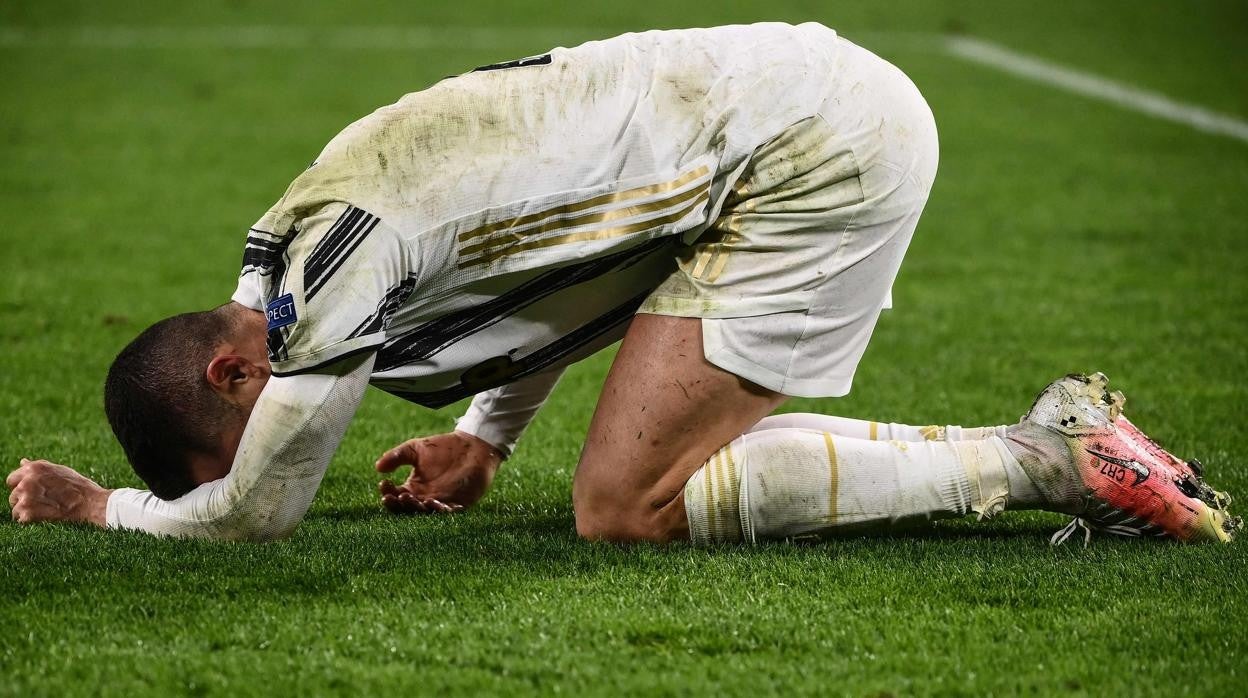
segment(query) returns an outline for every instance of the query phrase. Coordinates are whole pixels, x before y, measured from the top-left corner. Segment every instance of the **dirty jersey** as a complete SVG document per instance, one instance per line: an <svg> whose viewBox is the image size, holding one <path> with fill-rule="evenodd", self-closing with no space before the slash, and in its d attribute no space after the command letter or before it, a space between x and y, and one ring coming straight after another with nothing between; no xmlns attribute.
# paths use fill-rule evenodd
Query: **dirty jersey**
<svg viewBox="0 0 1248 698"><path fill-rule="evenodd" d="M752 151L789 126L816 113L820 105L808 97L810 82L826 80L834 65L835 33L820 25L757 25L631 34L474 70L405 97L352 124L334 138L249 232L235 301L268 314L268 349L275 376L317 371L354 353L376 352L372 384L412 401L434 407L582 358L617 339L647 294L674 268L675 246L692 241L713 221Z"/></svg>

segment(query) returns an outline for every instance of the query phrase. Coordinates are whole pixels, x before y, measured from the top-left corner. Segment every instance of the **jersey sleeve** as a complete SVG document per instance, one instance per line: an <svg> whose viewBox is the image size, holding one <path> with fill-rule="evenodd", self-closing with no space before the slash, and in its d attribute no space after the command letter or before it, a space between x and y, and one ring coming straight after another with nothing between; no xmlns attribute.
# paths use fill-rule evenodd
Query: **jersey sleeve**
<svg viewBox="0 0 1248 698"><path fill-rule="evenodd" d="M476 436L493 446L506 457L510 456L523 433L546 401L565 370L561 365L520 379L514 382L477 394L466 412L456 423L456 429Z"/></svg>
<svg viewBox="0 0 1248 698"><path fill-rule="evenodd" d="M280 256L268 268L260 267L250 274L246 266L235 298L259 296L268 320L268 350L274 376L284 376L317 371L348 356L374 350L385 342L390 318L414 290L416 281L406 243L394 229L366 210L344 203L327 204L296 223Z"/></svg>

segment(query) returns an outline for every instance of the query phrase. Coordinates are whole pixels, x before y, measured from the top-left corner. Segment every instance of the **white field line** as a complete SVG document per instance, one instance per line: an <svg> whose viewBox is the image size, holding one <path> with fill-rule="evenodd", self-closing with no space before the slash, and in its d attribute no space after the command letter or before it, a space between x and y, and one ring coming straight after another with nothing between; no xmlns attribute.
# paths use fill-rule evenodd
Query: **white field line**
<svg viewBox="0 0 1248 698"><path fill-rule="evenodd" d="M997 69L1013 75L1056 87L1085 96L1114 104L1127 109L1184 125L1205 133L1227 136L1248 143L1248 121L1193 105L1182 103L1160 94L1144 90L1017 52L993 43L977 39L959 37L947 39L945 49L951 55Z"/></svg>
<svg viewBox="0 0 1248 698"><path fill-rule="evenodd" d="M113 26L45 27L0 27L0 48L55 48L68 47L114 49L250 49L425 50L495 50L502 58L517 50L538 50L618 33L620 27L488 26L334 26L322 27L263 25L196 27L117 25ZM1170 99L1165 96L1017 52L991 42L965 37L946 38L937 34L908 32L865 32L848 37L872 48L938 51L1021 77L1187 126L1202 132L1227 136L1248 143L1248 121Z"/></svg>
<svg viewBox="0 0 1248 698"><path fill-rule="evenodd" d="M400 27L379 26L313 27L262 25L199 27L149 26L124 26L43 27L39 28L0 27L0 48L64 47L114 49L282 49L409 50L452 49L480 50L495 47L510 48L538 44L551 46L573 39L579 41L605 32L585 27L455 27L408 25Z"/></svg>
<svg viewBox="0 0 1248 698"><path fill-rule="evenodd" d="M192 49L259 49L420 50L454 49L481 50L495 48L570 46L587 40L612 36L629 29L617 26L584 27L568 26L434 26L416 25L394 26L324 26L252 25L195 27L115 25L107 26L0 27L0 48ZM849 37L870 45L882 44L886 48L937 50L941 47L939 35L913 32L866 32Z"/></svg>

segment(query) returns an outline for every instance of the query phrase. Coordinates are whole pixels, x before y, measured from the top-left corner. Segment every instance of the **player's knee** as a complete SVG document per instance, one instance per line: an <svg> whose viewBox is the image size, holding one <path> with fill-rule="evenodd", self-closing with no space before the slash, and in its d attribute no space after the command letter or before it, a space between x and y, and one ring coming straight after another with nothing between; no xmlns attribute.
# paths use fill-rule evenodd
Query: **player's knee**
<svg viewBox="0 0 1248 698"><path fill-rule="evenodd" d="M606 491L582 486L574 488L574 504L577 534L586 540L621 542L667 542L677 537L679 533L671 523L670 507L654 507L645 493L628 494L618 491Z"/></svg>
<svg viewBox="0 0 1248 698"><path fill-rule="evenodd" d="M662 542L670 540L670 536L652 521L643 516L638 516L636 511L614 510L585 512L578 510L576 514L576 527L578 535L584 539L594 541L625 542Z"/></svg>
<svg viewBox="0 0 1248 698"><path fill-rule="evenodd" d="M624 524L627 520L627 515L611 496L606 496L602 490L585 484L585 478L577 478L573 487L573 504L577 534L586 540L618 540Z"/></svg>

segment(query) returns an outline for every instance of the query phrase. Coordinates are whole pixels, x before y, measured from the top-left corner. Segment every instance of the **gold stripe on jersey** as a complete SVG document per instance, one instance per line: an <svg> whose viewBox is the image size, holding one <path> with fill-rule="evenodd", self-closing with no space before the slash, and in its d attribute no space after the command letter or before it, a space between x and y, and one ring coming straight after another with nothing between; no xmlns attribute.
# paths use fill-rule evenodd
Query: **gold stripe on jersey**
<svg viewBox="0 0 1248 698"><path fill-rule="evenodd" d="M604 194L584 200L560 205L541 211L491 223L459 234L456 239L461 243L502 230L508 231L552 218L567 216L601 206L620 203L674 191L709 174L710 167L703 165L670 181Z"/></svg>
<svg viewBox="0 0 1248 698"><path fill-rule="evenodd" d="M568 218L557 218L537 227L518 232L509 232L461 247L460 252L461 256L468 256L490 249L536 237L552 232L586 225L607 223L623 219L657 212L680 204L705 192L706 187L695 187L667 198L620 208Z"/></svg>
<svg viewBox="0 0 1248 698"><path fill-rule="evenodd" d="M525 251L572 243L601 240L628 235L676 222L709 201L709 182L701 186L665 199L645 204L646 212L658 211L681 204L693 197L693 202L665 215L621 226L595 229L516 242L509 236L504 240L500 240L504 245L460 261L457 268L463 268L485 264ZM617 209L576 218L575 224L570 221L551 226L541 232L553 232L583 225L607 222L618 219ZM639 215L636 211L626 214L630 216ZM628 210L640 207L629 207Z"/></svg>

